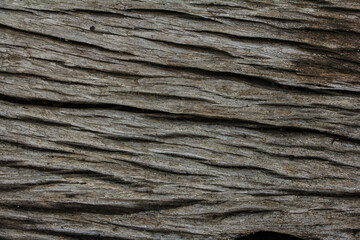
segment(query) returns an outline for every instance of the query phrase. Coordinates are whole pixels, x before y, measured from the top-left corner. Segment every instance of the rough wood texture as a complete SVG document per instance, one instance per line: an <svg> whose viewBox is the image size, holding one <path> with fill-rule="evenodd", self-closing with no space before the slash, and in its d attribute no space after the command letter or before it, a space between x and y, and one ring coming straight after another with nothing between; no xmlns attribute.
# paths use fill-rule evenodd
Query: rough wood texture
<svg viewBox="0 0 360 240"><path fill-rule="evenodd" d="M60 0L0 0L0 239L231 239L258 231L272 231L291 234L306 239L359 239L360 200L360 0L278 0L274 1L256 0L148 0L136 1L94 0L90 1Z"/></svg>

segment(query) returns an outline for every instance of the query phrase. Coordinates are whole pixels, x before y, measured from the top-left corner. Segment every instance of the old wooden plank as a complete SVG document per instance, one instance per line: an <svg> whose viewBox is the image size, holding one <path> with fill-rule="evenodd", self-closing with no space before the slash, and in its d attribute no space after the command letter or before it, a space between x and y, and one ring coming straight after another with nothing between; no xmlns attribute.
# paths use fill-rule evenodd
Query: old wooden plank
<svg viewBox="0 0 360 240"><path fill-rule="evenodd" d="M138 1L2 0L0 7L0 238L7 239L230 239L258 231L272 231L286 233L306 239L359 239L360 91L360 1L324 1L200 0L196 1L154 0Z"/></svg>

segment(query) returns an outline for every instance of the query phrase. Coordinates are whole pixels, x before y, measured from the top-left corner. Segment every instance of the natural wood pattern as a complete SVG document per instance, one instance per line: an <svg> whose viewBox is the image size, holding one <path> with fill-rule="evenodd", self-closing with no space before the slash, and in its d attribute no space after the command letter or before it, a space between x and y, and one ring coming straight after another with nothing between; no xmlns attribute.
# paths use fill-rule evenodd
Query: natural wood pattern
<svg viewBox="0 0 360 240"><path fill-rule="evenodd" d="M278 0L274 1L256 0L152 0L132 1L99 0L85 1L63 0L1 0L0 8L0 239L230 239L257 231L272 231L286 233L306 239L359 239L360 204L360 0Z"/></svg>

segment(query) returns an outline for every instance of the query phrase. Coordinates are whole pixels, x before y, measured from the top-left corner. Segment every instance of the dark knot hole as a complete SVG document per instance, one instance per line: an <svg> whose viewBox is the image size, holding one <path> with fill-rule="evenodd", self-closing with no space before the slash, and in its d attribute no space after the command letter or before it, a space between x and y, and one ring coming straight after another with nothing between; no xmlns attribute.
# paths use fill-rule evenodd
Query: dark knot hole
<svg viewBox="0 0 360 240"><path fill-rule="evenodd" d="M267 231L259 231L261 232L252 233L248 235L234 239L237 240L305 240L300 238L287 234L280 233Z"/></svg>

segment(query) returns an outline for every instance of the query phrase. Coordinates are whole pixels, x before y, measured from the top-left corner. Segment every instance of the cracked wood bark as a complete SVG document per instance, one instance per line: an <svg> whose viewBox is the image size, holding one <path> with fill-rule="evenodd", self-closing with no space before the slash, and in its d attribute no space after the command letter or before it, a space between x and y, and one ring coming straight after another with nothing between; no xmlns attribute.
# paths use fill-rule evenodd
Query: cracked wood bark
<svg viewBox="0 0 360 240"><path fill-rule="evenodd" d="M273 231L291 234L306 239L359 239L360 153L360 1L246 0L202 0L82 1L0 0L0 239L230 239L258 231Z"/></svg>

